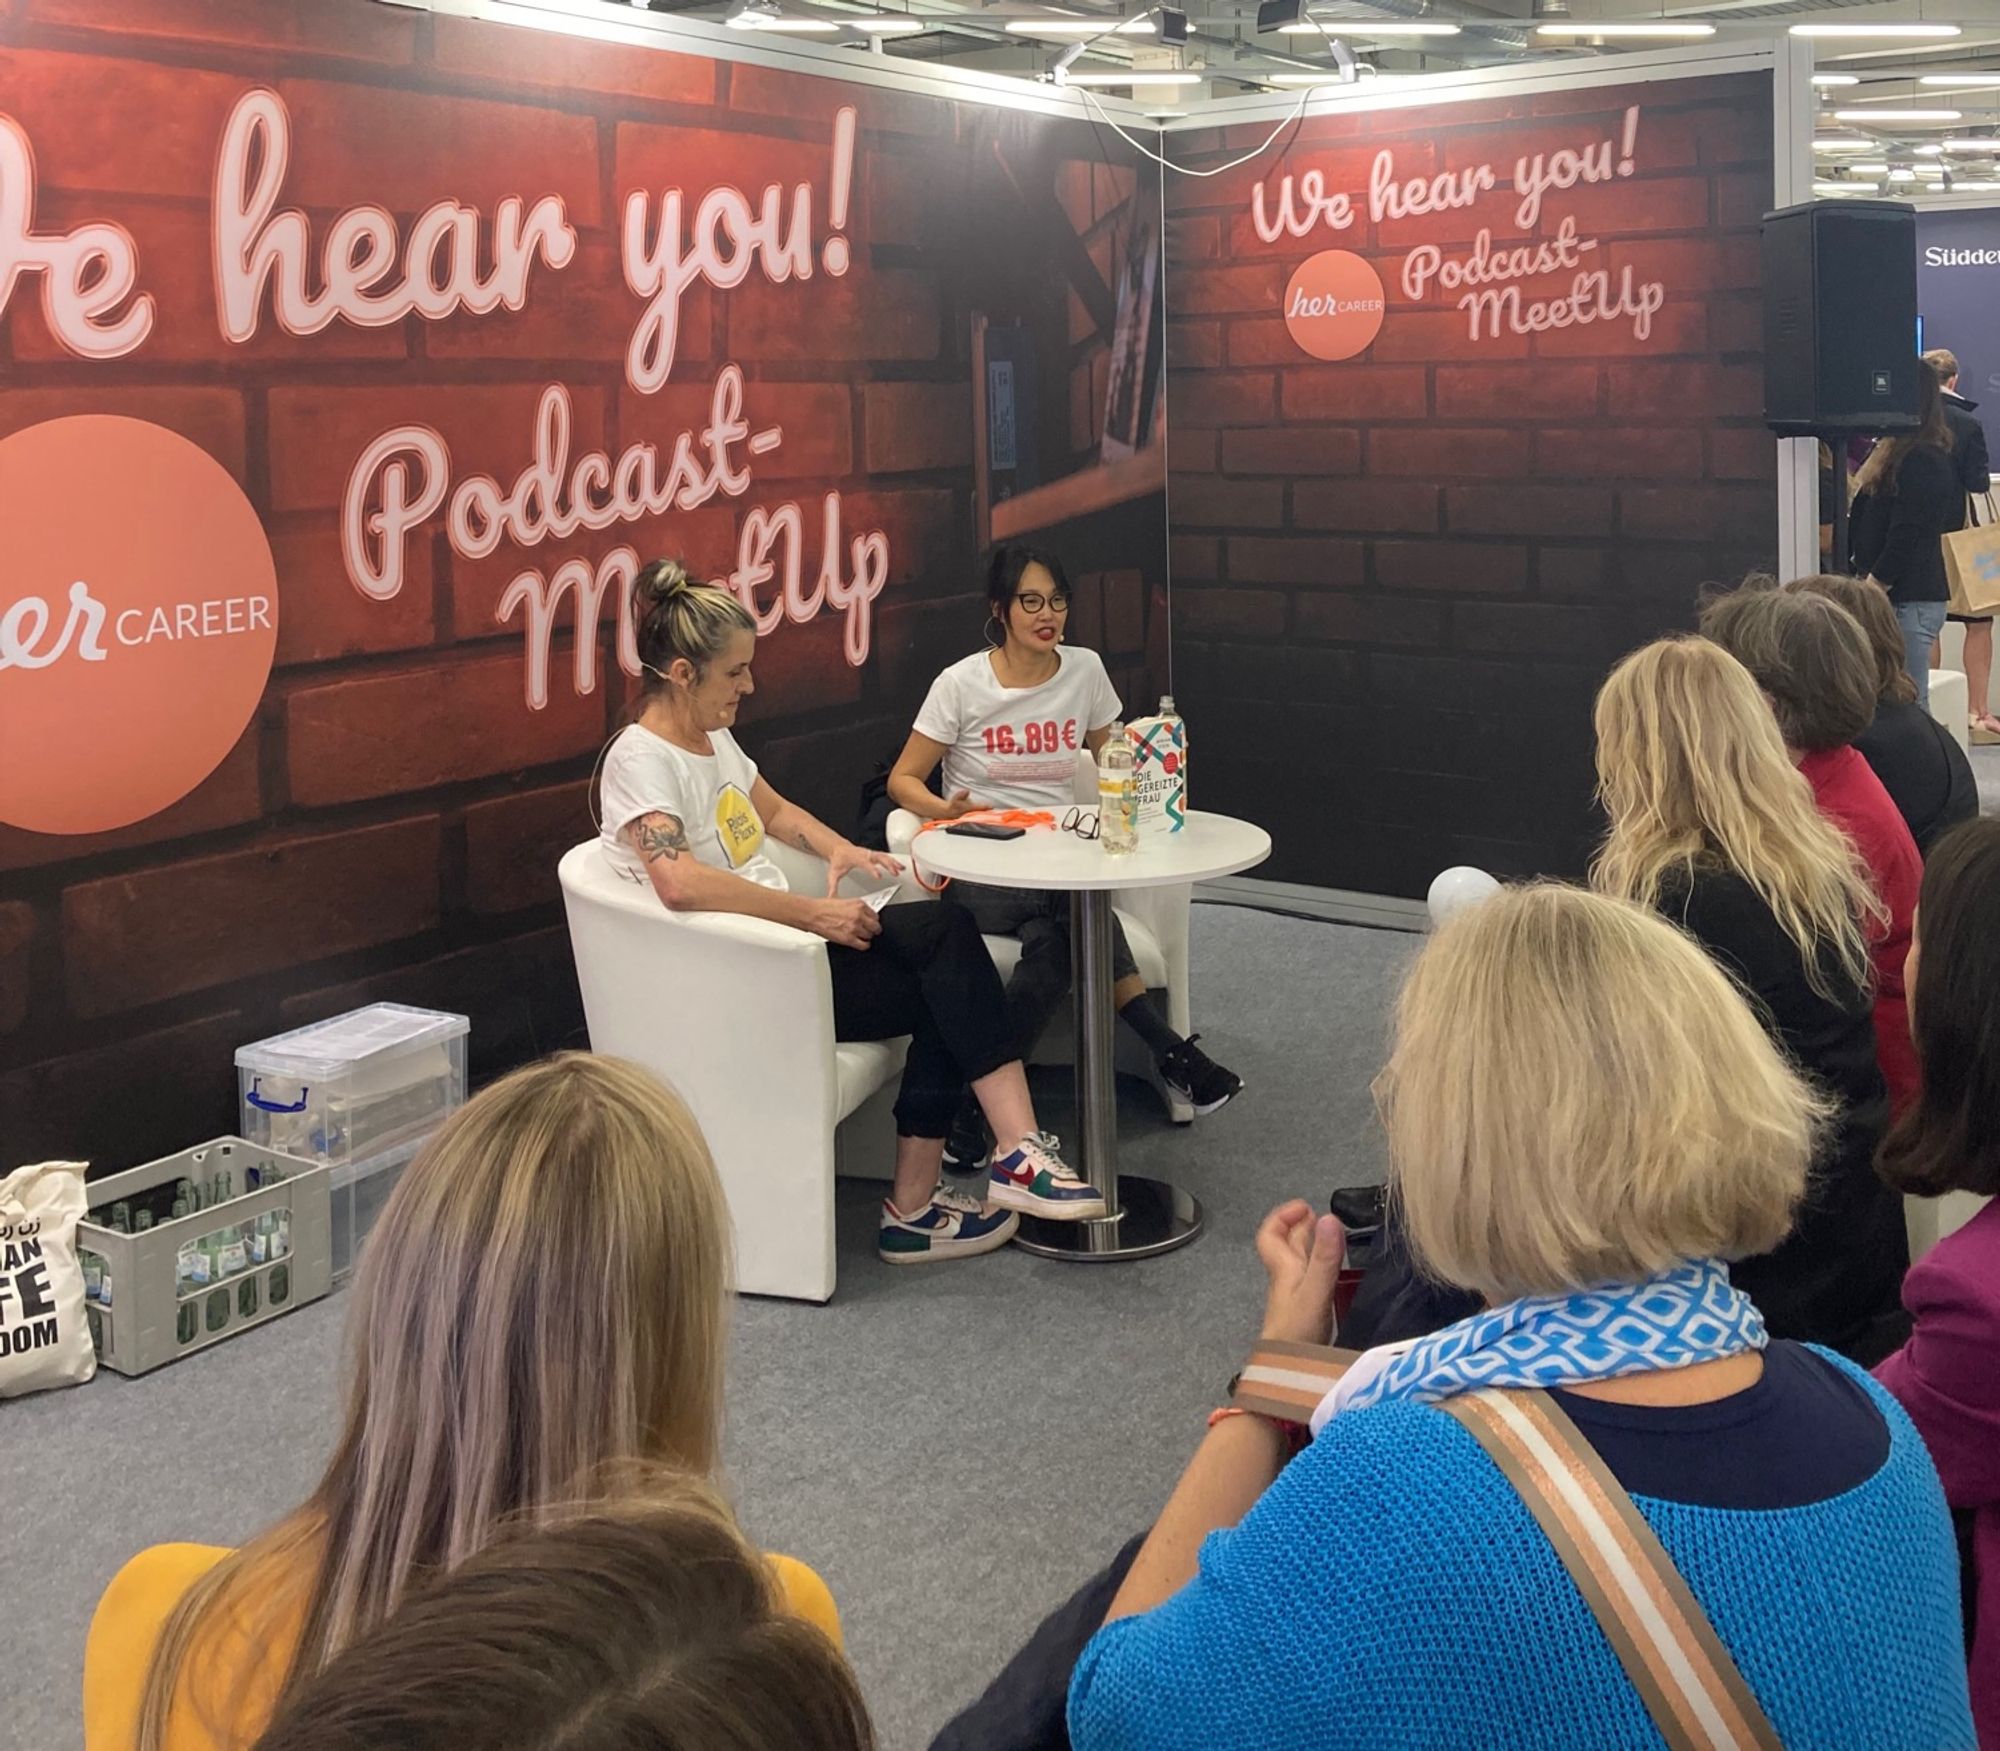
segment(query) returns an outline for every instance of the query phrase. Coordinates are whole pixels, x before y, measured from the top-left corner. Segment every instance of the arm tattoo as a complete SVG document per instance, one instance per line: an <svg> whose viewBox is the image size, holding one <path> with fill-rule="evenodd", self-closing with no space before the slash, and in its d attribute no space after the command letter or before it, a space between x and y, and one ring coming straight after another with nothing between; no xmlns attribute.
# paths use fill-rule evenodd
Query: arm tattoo
<svg viewBox="0 0 2000 1751"><path fill-rule="evenodd" d="M656 812L643 817L628 829L643 860L649 864L663 857L671 861L691 848L681 821L670 815Z"/></svg>
<svg viewBox="0 0 2000 1751"><path fill-rule="evenodd" d="M801 850L809 852L813 849L808 832L803 828L795 829L794 838L795 842Z"/></svg>

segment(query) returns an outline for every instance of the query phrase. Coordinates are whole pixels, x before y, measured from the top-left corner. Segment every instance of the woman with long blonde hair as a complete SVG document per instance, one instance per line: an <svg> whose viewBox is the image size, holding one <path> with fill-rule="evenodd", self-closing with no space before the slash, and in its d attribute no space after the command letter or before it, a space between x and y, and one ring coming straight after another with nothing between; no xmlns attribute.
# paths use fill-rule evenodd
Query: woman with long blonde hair
<svg viewBox="0 0 2000 1751"><path fill-rule="evenodd" d="M1734 1267L1735 1280L1752 1295L1776 1335L1822 1342L1871 1362L1900 1340L1896 1294L1908 1255L1899 1202L1872 1173L1872 1156L1889 1120L1887 1095L1876 1053L1867 929L1883 912L1848 839L1819 812L1811 787L1791 761L1771 708L1744 664L1704 638L1660 640L1628 656L1606 680L1595 706L1599 792L1610 826L1591 872L1596 889L1649 906L1691 933L1754 997L1760 1017L1789 1056L1837 1102L1838 1112L1815 1154L1811 1189L1791 1232L1775 1250Z"/></svg>
<svg viewBox="0 0 2000 1751"><path fill-rule="evenodd" d="M348 1317L353 1371L335 1454L310 1498L240 1550L161 1544L128 1562L100 1601L85 1655L85 1722L87 1751L216 1751L250 1744L289 1693L390 1616L410 1590L455 1568L513 1523L543 1524L615 1489L618 1468L652 1461L708 1476L718 1460L729 1250L726 1205L705 1141L684 1104L643 1071L615 1060L567 1053L515 1072L480 1093L448 1121L406 1170L363 1251ZM790 1607L838 1636L830 1599L811 1570L773 1558Z"/></svg>

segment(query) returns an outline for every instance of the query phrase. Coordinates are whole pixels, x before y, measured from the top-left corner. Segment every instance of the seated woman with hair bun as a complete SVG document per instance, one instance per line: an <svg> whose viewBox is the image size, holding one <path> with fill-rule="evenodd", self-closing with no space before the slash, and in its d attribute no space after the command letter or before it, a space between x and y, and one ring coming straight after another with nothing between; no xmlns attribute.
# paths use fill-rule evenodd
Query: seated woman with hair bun
<svg viewBox="0 0 2000 1751"><path fill-rule="evenodd" d="M1476 1746L1485 1751L1590 1751L1661 1744L1653 1714L1521 1493L1451 1407L1489 1387L1538 1388L1631 1502L1705 1615L1779 1744L1898 1751L1968 1751L1972 1745L1950 1520L1924 1445L1893 1399L1849 1362L1768 1336L1754 1304L1730 1283L1728 1261L1769 1249L1790 1227L1827 1102L1791 1069L1722 970L1685 935L1642 906L1551 884L1502 892L1446 923L1417 957L1397 1006L1391 1057L1377 1085L1396 1201L1424 1266L1479 1293L1483 1311L1399 1352L1365 1354L1312 1412L1312 1440L1292 1459L1288 1425L1252 1411L1212 1423L1073 1674L1067 1728L1077 1751L1211 1751ZM1259 1350L1325 1343L1342 1250L1339 1225L1298 1203L1272 1213L1257 1237L1269 1284Z"/></svg>
<svg viewBox="0 0 2000 1751"><path fill-rule="evenodd" d="M641 571L633 586L637 652L650 682L633 721L613 741L605 758L599 799L602 843L614 866L651 885L668 910L742 913L812 932L827 940L836 1037L849 1042L912 1037L895 1109L898 1136L893 1185L879 1224L878 1254L889 1263L909 1264L987 1254L1013 1238L1021 1211L1060 1221L1103 1216L1105 1200L1063 1162L1058 1140L1037 1121L997 971L971 917L955 906L913 904L882 907L838 895L839 883L853 871L893 880L902 868L893 858L854 845L775 791L731 734L742 699L753 693L754 619L730 591L694 580L675 561L656 561ZM997 1143L983 1197L942 1179L945 1140L968 1087ZM824 896L795 895L763 848L767 834L826 861L829 873Z"/></svg>

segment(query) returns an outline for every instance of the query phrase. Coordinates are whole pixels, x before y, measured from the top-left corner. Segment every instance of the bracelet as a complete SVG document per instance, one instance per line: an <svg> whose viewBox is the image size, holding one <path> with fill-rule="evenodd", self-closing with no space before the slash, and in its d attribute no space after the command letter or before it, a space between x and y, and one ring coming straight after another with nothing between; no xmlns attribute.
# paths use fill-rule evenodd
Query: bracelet
<svg viewBox="0 0 2000 1751"><path fill-rule="evenodd" d="M1227 1405L1210 1411L1205 1424L1211 1430L1227 1419L1238 1417L1255 1417L1267 1423L1288 1440L1302 1432L1303 1426L1260 1410L1238 1405Z"/></svg>

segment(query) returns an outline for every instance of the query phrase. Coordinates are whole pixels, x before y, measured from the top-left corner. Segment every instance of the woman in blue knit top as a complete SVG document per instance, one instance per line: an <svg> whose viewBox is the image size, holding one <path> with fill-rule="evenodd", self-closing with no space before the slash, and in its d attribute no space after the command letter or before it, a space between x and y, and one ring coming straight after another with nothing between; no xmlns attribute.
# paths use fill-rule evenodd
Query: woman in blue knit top
<svg viewBox="0 0 2000 1751"><path fill-rule="evenodd" d="M1368 1353L1314 1414L1315 1439L1287 1465L1288 1429L1253 1413L1224 1416L1212 1426L1075 1669L1067 1715L1077 1751L1218 1751L1445 1746L1593 1751L1664 1743L1588 1606L1521 1498L1441 1400L1486 1384L1547 1388L1659 1537L1784 1746L1963 1751L1972 1746L1952 1530L1935 1472L1907 1417L1861 1370L1820 1349L1772 1340L1720 1261L1764 1252L1790 1227L1828 1100L1790 1070L1726 975L1682 933L1638 905L1547 885L1504 892L1447 924L1417 960L1398 1007L1393 1055L1377 1086L1409 1241L1428 1270L1483 1297L1486 1310L1432 1337ZM1324 1344L1343 1243L1338 1224L1297 1202L1272 1213L1257 1240L1270 1279L1263 1339Z"/></svg>

